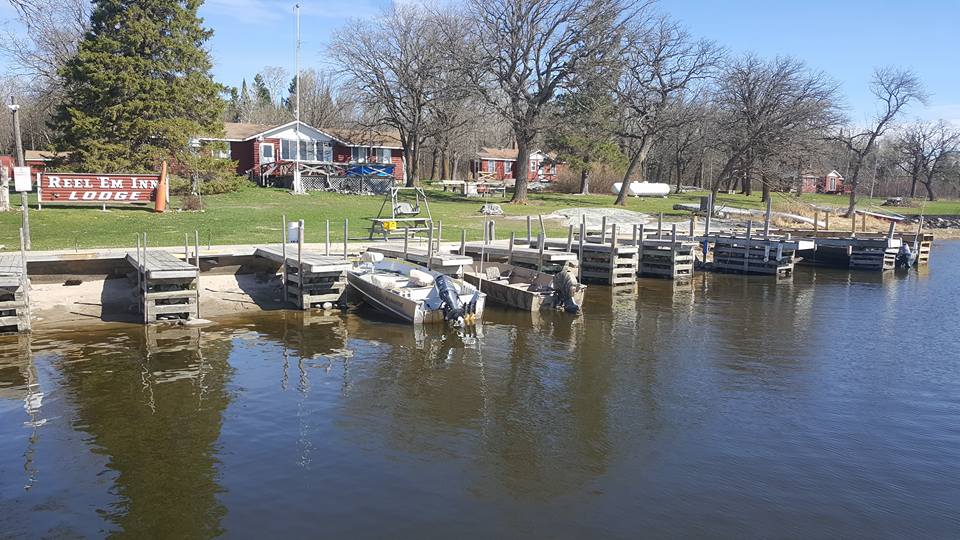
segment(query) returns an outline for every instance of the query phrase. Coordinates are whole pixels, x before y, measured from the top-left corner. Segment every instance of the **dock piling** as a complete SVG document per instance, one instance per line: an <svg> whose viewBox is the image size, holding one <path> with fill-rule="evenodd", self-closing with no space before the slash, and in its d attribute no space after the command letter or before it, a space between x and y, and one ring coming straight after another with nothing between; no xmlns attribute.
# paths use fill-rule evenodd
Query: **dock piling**
<svg viewBox="0 0 960 540"><path fill-rule="evenodd" d="M585 216L580 225L578 243L579 241L578 252L578 280L582 282L583 278L583 253L585 234Z"/></svg>
<svg viewBox="0 0 960 540"><path fill-rule="evenodd" d="M571 223L568 227L567 243L566 247L566 251L569 252L572 250L573 236L573 226Z"/></svg>
<svg viewBox="0 0 960 540"><path fill-rule="evenodd" d="M657 238L658 240L662 239L662 234L663 232L662 228L663 222L663 214L661 211L658 215L657 234Z"/></svg>
<svg viewBox="0 0 960 540"><path fill-rule="evenodd" d="M527 227L527 244L529 245L532 241L532 219L530 215L526 215ZM486 234L484 238L484 243L486 243Z"/></svg>
<svg viewBox="0 0 960 540"><path fill-rule="evenodd" d="M459 254L462 256L466 255L465 254L466 248L466 231L465 229L461 229L461 238Z"/></svg>
<svg viewBox="0 0 960 540"><path fill-rule="evenodd" d="M344 247L343 255L343 259L346 260L349 258L348 248L349 234L349 222L348 218L344 218L344 228L343 249Z"/></svg>
<svg viewBox="0 0 960 540"><path fill-rule="evenodd" d="M515 241L515 232L511 231L509 241L508 253L507 264L512 265L513 263L513 257Z"/></svg>
<svg viewBox="0 0 960 540"><path fill-rule="evenodd" d="M607 219L604 215L602 218L600 236L600 243L605 245L606 241Z"/></svg>
<svg viewBox="0 0 960 540"><path fill-rule="evenodd" d="M772 197L768 195L766 203L766 209L764 219L764 227L763 236L764 240L769 239L770 224L772 211Z"/></svg>
<svg viewBox="0 0 960 540"><path fill-rule="evenodd" d="M330 255L330 244L331 246L330 237L330 221L326 219L325 224L325 255L328 256Z"/></svg>

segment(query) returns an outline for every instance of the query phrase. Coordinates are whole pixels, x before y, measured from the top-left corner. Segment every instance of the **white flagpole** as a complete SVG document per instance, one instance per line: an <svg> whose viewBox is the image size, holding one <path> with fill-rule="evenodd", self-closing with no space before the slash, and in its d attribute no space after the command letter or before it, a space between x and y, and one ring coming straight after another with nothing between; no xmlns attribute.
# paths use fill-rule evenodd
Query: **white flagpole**
<svg viewBox="0 0 960 540"><path fill-rule="evenodd" d="M301 47L300 28L300 4L295 4L296 22L296 65L295 88L296 92L295 99L295 116L296 122L295 127L296 139L295 164L294 168L293 189L295 193L304 193L301 177L300 162L300 149L301 144L300 135L300 51Z"/></svg>

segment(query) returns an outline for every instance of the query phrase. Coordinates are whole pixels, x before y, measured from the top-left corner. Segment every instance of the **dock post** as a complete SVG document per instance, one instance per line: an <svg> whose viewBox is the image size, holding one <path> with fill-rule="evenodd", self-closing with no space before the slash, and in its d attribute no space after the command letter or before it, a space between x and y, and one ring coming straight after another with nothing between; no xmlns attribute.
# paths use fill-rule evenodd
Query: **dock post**
<svg viewBox="0 0 960 540"><path fill-rule="evenodd" d="M828 210L826 211L825 212L825 224L824 229L825 231L829 231L830 227L829 222L830 215L830 211Z"/></svg>
<svg viewBox="0 0 960 540"><path fill-rule="evenodd" d="M713 211L713 196L712 191L708 196L707 212L705 220L705 225L704 236L708 238L710 227Z"/></svg>
<svg viewBox="0 0 960 540"><path fill-rule="evenodd" d="M538 219L540 227L540 229L543 234L544 240L546 237L546 235L544 221L542 215L543 214L538 214Z"/></svg>
<svg viewBox="0 0 960 540"><path fill-rule="evenodd" d="M530 215L527 215L526 220L527 218L527 241L528 247L532 241L532 219ZM484 243L486 243L486 236L484 240Z"/></svg>
<svg viewBox="0 0 960 540"><path fill-rule="evenodd" d="M438 219L437 238L437 250L439 253L440 249L440 246L442 242L442 221Z"/></svg>
<svg viewBox="0 0 960 540"><path fill-rule="evenodd" d="M765 240L769 238L770 225L772 210L772 196L768 195L766 203L766 207L764 223L764 228L763 237Z"/></svg>
<svg viewBox="0 0 960 540"><path fill-rule="evenodd" d="M287 265L287 244L288 242L287 221L284 213L282 217L281 233L282 237L281 241L282 261L282 276L283 298L284 303L288 300L287 287L288 278Z"/></svg>
<svg viewBox="0 0 960 540"><path fill-rule="evenodd" d="M618 243L617 234L618 236L617 224L613 223L611 227L611 244L609 264L610 266L610 272L609 283L611 286L616 284L616 273L618 258L617 247Z"/></svg>
<svg viewBox="0 0 960 540"><path fill-rule="evenodd" d="M425 265L428 270L432 269L432 260L434 240L434 229L432 225L429 227L428 236L428 243L427 252L426 265Z"/></svg>
<svg viewBox="0 0 960 540"><path fill-rule="evenodd" d="M605 244L606 242L607 217L603 215L601 224L600 241L601 244Z"/></svg>
<svg viewBox="0 0 960 540"><path fill-rule="evenodd" d="M196 311L198 319L201 318L200 303L201 290L200 283L200 246L199 231L195 229L195 261L197 270L196 285L196 300L197 304Z"/></svg>
<svg viewBox="0 0 960 540"><path fill-rule="evenodd" d="M674 248L676 246L677 238L677 224L673 222L671 229L671 241Z"/></svg>
<svg viewBox="0 0 960 540"><path fill-rule="evenodd" d="M511 231L509 240L508 255L507 264L512 265L513 263L513 256L515 241L515 232Z"/></svg>
<svg viewBox="0 0 960 540"><path fill-rule="evenodd" d="M542 273L543 269L543 257L545 241L545 234L542 230L539 234L538 243L538 266L537 271Z"/></svg>
<svg viewBox="0 0 960 540"><path fill-rule="evenodd" d="M305 309L306 307L303 302L304 290L304 274L302 270L302 248L305 236L304 231L304 220L298 220L297 273L298 283L296 288L298 292L298 300L297 304L301 309Z"/></svg>
<svg viewBox="0 0 960 540"><path fill-rule="evenodd" d="M459 254L462 256L466 255L465 254L466 232L465 229L461 229L461 236L460 249Z"/></svg>
<svg viewBox="0 0 960 540"><path fill-rule="evenodd" d="M325 255L328 256L330 255L330 221L326 219L325 226Z"/></svg>
<svg viewBox="0 0 960 540"><path fill-rule="evenodd" d="M408 256L409 229L408 225L403 228L405 233L404 238L403 248L404 260L407 260Z"/></svg>
<svg viewBox="0 0 960 540"><path fill-rule="evenodd" d="M495 241L495 221L490 219L489 224L489 231L490 229L489 239L491 243Z"/></svg>
<svg viewBox="0 0 960 540"><path fill-rule="evenodd" d="M743 265L745 273L749 270L749 260L750 256L752 231L753 221L748 219L748 223L746 235L746 246L744 252L744 258Z"/></svg>
<svg viewBox="0 0 960 540"><path fill-rule="evenodd" d="M569 252L572 250L573 236L573 226L571 223L568 227L568 233L567 238L566 251Z"/></svg>
<svg viewBox="0 0 960 540"><path fill-rule="evenodd" d="M188 237L189 239L188 233L184 233L184 258L185 262L189 263L190 261L189 251L188 244Z"/></svg>
<svg viewBox="0 0 960 540"><path fill-rule="evenodd" d="M695 231L696 219L694 214L691 214L690 218L689 233L689 237L692 242L695 238Z"/></svg>
<svg viewBox="0 0 960 540"><path fill-rule="evenodd" d="M658 215L657 236L658 240L662 239L662 230L663 218L663 214L661 211Z"/></svg>
<svg viewBox="0 0 960 540"><path fill-rule="evenodd" d="M142 289L142 267L141 244L141 238L139 232L137 235L137 278L138 294ZM142 310L142 302L140 302L139 306Z"/></svg>
<svg viewBox="0 0 960 540"><path fill-rule="evenodd" d="M890 224L888 234L888 240L892 240L894 237L896 224L897 223L892 221Z"/></svg>
<svg viewBox="0 0 960 540"><path fill-rule="evenodd" d="M815 208L814 211L814 234L816 238L816 236L819 230L819 210Z"/></svg>
<svg viewBox="0 0 960 540"><path fill-rule="evenodd" d="M851 217L851 237L856 237L856 214L854 213Z"/></svg>
<svg viewBox="0 0 960 540"><path fill-rule="evenodd" d="M483 225L483 245L485 245L488 243L489 229L487 222L485 221ZM529 232L529 227L528 230Z"/></svg>
<svg viewBox="0 0 960 540"><path fill-rule="evenodd" d="M344 233L343 246L344 248L343 259L346 260L349 258L348 250L349 232L349 222L348 218L344 218Z"/></svg>
<svg viewBox="0 0 960 540"><path fill-rule="evenodd" d="M578 259L578 281L582 282L583 278L583 253L585 230L585 216L580 225L579 234Z"/></svg>
<svg viewBox="0 0 960 540"><path fill-rule="evenodd" d="M632 229L632 242L634 246L637 246L639 237L638 234L638 224L633 224Z"/></svg>
<svg viewBox="0 0 960 540"><path fill-rule="evenodd" d="M861 232L866 232L866 222L867 218L866 213L862 213L864 214L861 214Z"/></svg>

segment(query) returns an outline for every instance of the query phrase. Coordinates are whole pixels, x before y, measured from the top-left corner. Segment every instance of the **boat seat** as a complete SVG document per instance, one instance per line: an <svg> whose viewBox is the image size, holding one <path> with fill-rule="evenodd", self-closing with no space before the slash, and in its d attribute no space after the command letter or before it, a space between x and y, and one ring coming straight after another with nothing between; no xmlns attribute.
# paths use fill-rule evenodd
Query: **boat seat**
<svg viewBox="0 0 960 540"><path fill-rule="evenodd" d="M409 273L410 286L421 287L433 286L435 280L432 274L416 269L412 269Z"/></svg>
<svg viewBox="0 0 960 540"><path fill-rule="evenodd" d="M490 281L498 281L501 277L500 269L497 267L488 267L485 269L486 279Z"/></svg>
<svg viewBox="0 0 960 540"><path fill-rule="evenodd" d="M380 275L372 275L371 278L371 282L376 286L385 289L390 290L398 288L398 278L394 276Z"/></svg>

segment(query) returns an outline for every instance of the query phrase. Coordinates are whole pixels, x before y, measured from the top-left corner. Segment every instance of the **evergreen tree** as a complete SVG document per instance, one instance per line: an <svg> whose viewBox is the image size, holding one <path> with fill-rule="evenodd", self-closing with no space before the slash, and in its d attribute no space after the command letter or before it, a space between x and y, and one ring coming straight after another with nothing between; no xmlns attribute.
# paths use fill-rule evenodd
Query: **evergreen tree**
<svg viewBox="0 0 960 540"><path fill-rule="evenodd" d="M273 105L273 100L269 89L266 84L262 75L259 73L254 76L253 84L255 100L258 107L269 107Z"/></svg>
<svg viewBox="0 0 960 540"><path fill-rule="evenodd" d="M589 182L591 174L598 165L620 166L624 157L612 135L613 129L611 120L614 116L615 107L611 97L596 85L585 85L581 90L563 95L556 100L557 127L546 139L548 147L556 151L560 160L564 162L573 170L580 172L580 194L590 194Z"/></svg>
<svg viewBox="0 0 960 540"><path fill-rule="evenodd" d="M94 0L89 30L79 44L77 53L61 70L64 86L64 97L53 122L60 132L57 147L71 152L72 165L80 170L101 172L155 170L161 159L178 159L188 152L190 140L199 135L216 135L223 131L221 121L225 104L219 95L221 88L210 75L211 62L204 45L213 33L204 27L196 12L203 0Z"/></svg>

